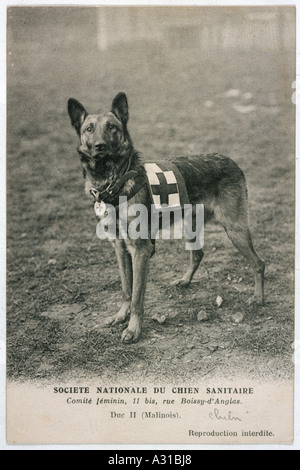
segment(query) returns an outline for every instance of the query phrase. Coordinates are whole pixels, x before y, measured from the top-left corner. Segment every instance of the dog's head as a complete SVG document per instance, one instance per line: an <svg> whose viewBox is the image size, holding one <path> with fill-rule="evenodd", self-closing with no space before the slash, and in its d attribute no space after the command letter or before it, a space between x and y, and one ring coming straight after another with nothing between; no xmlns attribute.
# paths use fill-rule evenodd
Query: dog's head
<svg viewBox="0 0 300 470"><path fill-rule="evenodd" d="M83 106L76 100L71 98L68 103L68 109L72 124L76 131L80 139L79 151L88 161L95 160L100 160L106 157L116 159L125 155L132 147L131 140L127 130L127 123L129 118L127 97L122 91L113 99L111 111L104 113L90 115Z"/></svg>

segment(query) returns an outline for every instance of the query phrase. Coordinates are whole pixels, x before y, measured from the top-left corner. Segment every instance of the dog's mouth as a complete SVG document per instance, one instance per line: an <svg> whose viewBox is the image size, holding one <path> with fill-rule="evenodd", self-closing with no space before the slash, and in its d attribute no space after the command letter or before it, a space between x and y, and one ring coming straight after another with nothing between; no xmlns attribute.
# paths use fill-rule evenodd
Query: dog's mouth
<svg viewBox="0 0 300 470"><path fill-rule="evenodd" d="M109 157L113 155L108 149L107 147L104 151L104 149L100 151L95 152L92 156L95 160L99 160L105 158L105 157Z"/></svg>
<svg viewBox="0 0 300 470"><path fill-rule="evenodd" d="M99 145L95 145L95 152L97 156L100 155L106 154L107 153L107 149L108 149L106 144L97 144Z"/></svg>

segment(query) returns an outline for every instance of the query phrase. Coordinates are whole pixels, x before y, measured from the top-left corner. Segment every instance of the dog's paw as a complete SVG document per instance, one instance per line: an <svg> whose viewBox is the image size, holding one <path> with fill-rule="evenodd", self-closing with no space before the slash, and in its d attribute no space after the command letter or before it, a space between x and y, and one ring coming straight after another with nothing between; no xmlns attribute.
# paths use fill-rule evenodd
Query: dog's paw
<svg viewBox="0 0 300 470"><path fill-rule="evenodd" d="M124 323L127 319L129 315L130 311L130 302L124 302L121 308L117 314L106 319L103 326L106 327L110 327L118 325Z"/></svg>
<svg viewBox="0 0 300 470"><path fill-rule="evenodd" d="M137 342L140 336L141 332L140 326L133 329L130 328L130 324L127 328L123 331L122 338L121 337L123 343L128 344Z"/></svg>
<svg viewBox="0 0 300 470"><path fill-rule="evenodd" d="M120 316L121 315L116 315L109 317L104 321L103 326L104 328L108 328L114 326L124 323L126 320L127 316L124 317L124 315Z"/></svg>

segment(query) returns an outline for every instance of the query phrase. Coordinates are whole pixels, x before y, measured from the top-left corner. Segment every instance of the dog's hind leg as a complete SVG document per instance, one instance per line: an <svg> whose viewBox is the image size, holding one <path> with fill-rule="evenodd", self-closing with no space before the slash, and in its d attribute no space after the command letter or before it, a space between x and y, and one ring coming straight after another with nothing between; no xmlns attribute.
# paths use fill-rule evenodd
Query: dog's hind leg
<svg viewBox="0 0 300 470"><path fill-rule="evenodd" d="M253 245L249 228L241 227L238 225L230 225L224 228L229 238L235 246L245 258L253 269L255 278L255 292L253 297L248 300L248 304L257 303L263 305L264 303L264 278L265 264L263 260L259 257L254 248Z"/></svg>
<svg viewBox="0 0 300 470"><path fill-rule="evenodd" d="M115 250L119 268L121 279L122 286L123 302L119 312L115 315L108 318L105 323L105 326L111 326L119 324L124 323L130 314L130 310L132 291L133 276L132 269L132 261L131 256L128 252L123 240L116 240L114 243Z"/></svg>
<svg viewBox="0 0 300 470"><path fill-rule="evenodd" d="M188 269L185 274L181 279L175 281L170 285L177 286L187 286L191 283L192 279L200 264L203 258L204 254L202 249L198 250L191 250L190 253L190 263Z"/></svg>
<svg viewBox="0 0 300 470"><path fill-rule="evenodd" d="M197 250L190 250L190 263L188 268L186 272L182 278L171 283L172 286L181 286L185 287L189 286L204 256L204 252L203 252L202 248ZM192 219L192 227L193 233L198 233L197 228L197 218L194 212ZM190 240L190 242L194 243L197 237L193 240Z"/></svg>
<svg viewBox="0 0 300 470"><path fill-rule="evenodd" d="M249 299L248 304L255 303L264 304L264 279L265 263L258 255L254 249L250 232L248 225L247 204L247 191L244 177L238 185L233 186L225 185L221 193L222 197L216 200L215 213L216 218L223 226L229 238L235 246L245 258L253 270L255 278L255 291L254 296Z"/></svg>

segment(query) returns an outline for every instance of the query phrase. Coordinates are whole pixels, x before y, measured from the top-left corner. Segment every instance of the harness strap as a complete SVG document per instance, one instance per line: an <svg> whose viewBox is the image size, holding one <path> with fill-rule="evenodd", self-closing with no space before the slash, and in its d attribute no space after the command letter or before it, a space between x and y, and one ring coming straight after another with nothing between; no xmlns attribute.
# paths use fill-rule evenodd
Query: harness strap
<svg viewBox="0 0 300 470"><path fill-rule="evenodd" d="M138 172L134 170L132 170L122 176L112 185L111 184L106 188L100 191L98 191L98 196L102 201L107 202L118 194L120 190L129 179L133 179L138 176Z"/></svg>
<svg viewBox="0 0 300 470"><path fill-rule="evenodd" d="M114 205L116 208L119 204L119 196L121 196L120 191L121 189L128 180L137 178L139 174L136 170L132 170L120 177L114 184L109 186L103 190L100 191L94 188L93 187L90 191L96 202L100 202L102 201L108 204ZM147 182L143 175L142 177L135 181L135 185L133 189L133 193L128 196L127 194L127 199L129 200L137 194Z"/></svg>
<svg viewBox="0 0 300 470"><path fill-rule="evenodd" d="M102 202L113 205L116 207L119 205L119 198L122 194L121 190L127 181L131 179L136 180L131 195L126 195L128 200L135 196L145 185L148 185L151 196L152 194L151 189L149 186L149 182L148 177L135 170L130 170L121 176L113 183L111 183L106 187L100 190L93 188L90 191L96 202ZM159 161L159 167L164 171L172 170L177 180L180 197L180 203L179 208L184 206L184 204L189 204L189 199L184 179L181 173L175 165L169 162Z"/></svg>

